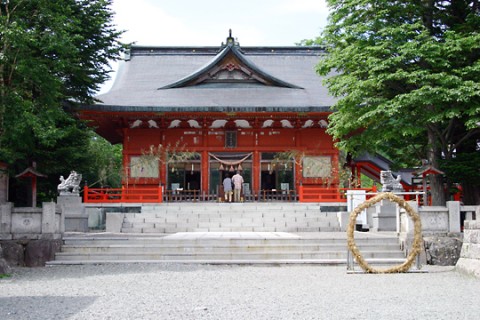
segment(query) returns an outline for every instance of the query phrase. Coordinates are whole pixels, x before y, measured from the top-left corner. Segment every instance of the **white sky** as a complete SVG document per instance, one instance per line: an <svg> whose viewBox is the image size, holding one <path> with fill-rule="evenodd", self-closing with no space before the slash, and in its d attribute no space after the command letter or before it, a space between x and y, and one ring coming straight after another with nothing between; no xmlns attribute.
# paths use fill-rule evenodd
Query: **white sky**
<svg viewBox="0 0 480 320"><path fill-rule="evenodd" d="M136 45L155 46L219 46L228 37L228 30L232 28L232 36L238 40L241 46L258 46L294 45L304 39L312 39L318 36L327 21L328 11L324 0L114 0L112 10L116 13L114 22L119 30L126 30L121 41L129 43L133 41ZM111 81L102 88L101 92L106 92L111 85ZM117 69L118 65L112 65L113 69Z"/></svg>

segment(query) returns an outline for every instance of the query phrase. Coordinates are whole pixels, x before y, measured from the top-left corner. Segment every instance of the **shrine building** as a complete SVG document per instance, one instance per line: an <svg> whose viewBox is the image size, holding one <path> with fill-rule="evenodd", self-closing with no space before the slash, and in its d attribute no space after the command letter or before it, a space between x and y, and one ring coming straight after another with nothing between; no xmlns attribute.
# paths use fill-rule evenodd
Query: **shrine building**
<svg viewBox="0 0 480 320"><path fill-rule="evenodd" d="M314 70L324 51L318 47L295 46L287 47L243 47L230 35L220 47L156 47L132 46L119 70L112 88L108 93L98 96L99 103L80 107L79 115L97 129L97 133L112 143L123 143L124 188L162 187L163 193L192 192L201 195L221 194L221 184L224 177L240 170L244 179L244 197L254 199L267 193L298 194L301 187L339 188L338 170L339 154L326 130L330 108L335 101L322 84L323 78ZM153 160L146 164L141 157L149 150L156 150L160 147L175 152L191 152L196 156L176 161Z"/></svg>

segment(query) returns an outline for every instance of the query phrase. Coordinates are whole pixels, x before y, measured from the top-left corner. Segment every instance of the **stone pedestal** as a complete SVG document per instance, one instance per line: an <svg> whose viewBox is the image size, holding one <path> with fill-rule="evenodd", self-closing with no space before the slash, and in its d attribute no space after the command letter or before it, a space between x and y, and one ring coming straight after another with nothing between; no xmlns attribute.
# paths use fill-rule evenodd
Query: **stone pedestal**
<svg viewBox="0 0 480 320"><path fill-rule="evenodd" d="M64 215L65 219L65 231L67 232L71 231L80 232L88 232L88 215L85 211L85 208L82 202L82 199L79 195L74 194L70 195L60 195L57 199L57 203L60 207Z"/></svg>
<svg viewBox="0 0 480 320"><path fill-rule="evenodd" d="M379 205L375 207L376 211L372 215L373 231L397 231L397 226L396 222L397 220L397 209L396 204L391 202L387 200L382 200Z"/></svg>
<svg viewBox="0 0 480 320"><path fill-rule="evenodd" d="M364 190L347 190L347 209L350 213L358 206L364 202L365 202L366 198L366 191ZM369 229L368 219L367 218L367 212L368 211L364 210L358 215L357 214L356 224L361 226L363 230L364 229Z"/></svg>

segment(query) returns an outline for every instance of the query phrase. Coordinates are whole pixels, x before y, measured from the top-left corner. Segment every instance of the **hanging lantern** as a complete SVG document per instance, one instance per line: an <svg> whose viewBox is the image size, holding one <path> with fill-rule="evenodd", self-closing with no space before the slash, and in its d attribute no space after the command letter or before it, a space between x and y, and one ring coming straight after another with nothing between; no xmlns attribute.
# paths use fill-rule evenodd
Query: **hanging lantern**
<svg viewBox="0 0 480 320"><path fill-rule="evenodd" d="M223 163L220 163L220 165L219 170L221 171L225 170L224 169Z"/></svg>

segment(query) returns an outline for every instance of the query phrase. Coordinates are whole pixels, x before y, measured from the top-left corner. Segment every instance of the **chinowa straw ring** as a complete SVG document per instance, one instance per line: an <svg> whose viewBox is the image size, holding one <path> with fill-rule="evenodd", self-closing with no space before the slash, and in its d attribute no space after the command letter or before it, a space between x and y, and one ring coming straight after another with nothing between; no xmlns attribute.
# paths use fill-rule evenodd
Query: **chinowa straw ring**
<svg viewBox="0 0 480 320"><path fill-rule="evenodd" d="M388 192L389 193L380 193L372 198L364 202L358 206L351 212L347 232L347 241L348 247L354 258L363 270L368 273L400 273L407 272L413 264L416 257L421 251L422 236L421 231L421 222L420 217L406 201L392 193ZM414 240L409 254L405 262L401 264L384 270L378 270L370 266L363 257L355 243L354 234L357 216L364 210L381 201L387 199L398 204L401 208L405 209L407 213L414 222Z"/></svg>

